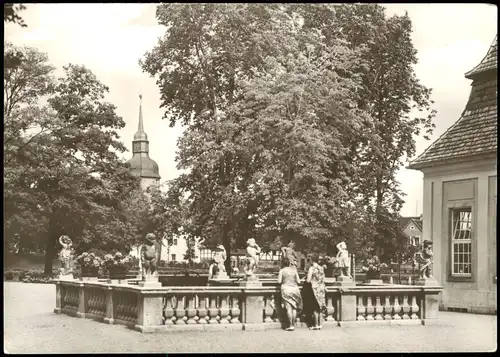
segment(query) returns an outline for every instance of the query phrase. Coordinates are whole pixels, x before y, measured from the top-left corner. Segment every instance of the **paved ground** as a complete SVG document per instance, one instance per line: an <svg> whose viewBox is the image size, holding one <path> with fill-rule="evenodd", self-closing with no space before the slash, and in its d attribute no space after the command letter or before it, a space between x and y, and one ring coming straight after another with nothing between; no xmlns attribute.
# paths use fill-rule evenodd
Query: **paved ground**
<svg viewBox="0 0 500 357"><path fill-rule="evenodd" d="M302 329L291 332L276 330L262 332L244 331L218 332L199 332L152 334L142 334L120 326L107 325L89 320L54 314L53 310L55 303L55 287L51 284L28 284L9 282L4 284L4 344L6 353L79 353L102 352L238 352L330 352L474 352L495 351L497 346L497 316L444 312L440 312L441 326L399 326L336 328L319 331L311 331Z"/></svg>

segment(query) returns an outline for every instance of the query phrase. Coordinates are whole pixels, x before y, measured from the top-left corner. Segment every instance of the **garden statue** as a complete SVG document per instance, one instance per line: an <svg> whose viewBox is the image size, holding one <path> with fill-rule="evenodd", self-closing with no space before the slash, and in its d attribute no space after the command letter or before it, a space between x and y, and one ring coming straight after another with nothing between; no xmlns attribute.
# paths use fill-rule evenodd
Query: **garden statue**
<svg viewBox="0 0 500 357"><path fill-rule="evenodd" d="M338 252L336 257L337 265L340 268L341 272L340 276L343 277L352 278L350 274L350 267L349 256L346 243L342 242L337 244L337 246Z"/></svg>
<svg viewBox="0 0 500 357"><path fill-rule="evenodd" d="M218 275L219 273L219 269L218 264L214 261L216 260L212 260L212 261L209 267L209 280L215 279Z"/></svg>
<svg viewBox="0 0 500 357"><path fill-rule="evenodd" d="M423 247L422 251L416 254L417 259L420 265L420 279L435 279L432 275L433 257L432 246L433 242L429 240L424 240Z"/></svg>
<svg viewBox="0 0 500 357"><path fill-rule="evenodd" d="M73 254L72 241L67 235L63 235L59 238L59 242L62 248L59 255L62 265L60 269L60 279L68 278L71 279L73 278Z"/></svg>
<svg viewBox="0 0 500 357"><path fill-rule="evenodd" d="M247 280L257 280L254 273L259 261L259 256L261 252L261 248L256 244L255 239L251 238L247 240L246 257L246 265L244 270Z"/></svg>
<svg viewBox="0 0 500 357"><path fill-rule="evenodd" d="M157 266L158 256L159 250L157 246L157 242L155 240L155 235L152 233L148 233L145 238L145 241L141 249L141 257L142 277L144 281L146 277L156 276L158 274L157 270Z"/></svg>
<svg viewBox="0 0 500 357"><path fill-rule="evenodd" d="M298 261L297 254L294 249L296 244L292 241L290 241L287 247L282 247L281 249L282 255L281 260L282 262L287 261L290 267L294 267L297 268L298 266Z"/></svg>
<svg viewBox="0 0 500 357"><path fill-rule="evenodd" d="M216 253L214 255L214 260L217 265L218 270L218 274L213 274L213 278L217 279L218 278L228 278L225 266L224 264L227 258L227 254L225 249L223 245L218 245L216 249Z"/></svg>

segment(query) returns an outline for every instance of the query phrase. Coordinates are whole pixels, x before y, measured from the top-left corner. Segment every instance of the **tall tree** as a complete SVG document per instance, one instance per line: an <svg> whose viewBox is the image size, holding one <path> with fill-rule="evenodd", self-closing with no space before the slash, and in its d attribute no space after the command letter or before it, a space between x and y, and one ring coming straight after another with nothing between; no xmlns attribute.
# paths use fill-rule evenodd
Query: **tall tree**
<svg viewBox="0 0 500 357"><path fill-rule="evenodd" d="M415 137L424 131L424 138L428 139L434 127L432 120L437 112L432 109L431 90L420 83L415 73L414 66L417 62L417 52L411 40L412 24L408 15L387 17L383 6L375 4L357 4L341 5L324 4L303 6L302 10L305 20L305 26L321 31L327 43L339 38L344 38L351 48L360 48L362 56L357 71L362 77L358 106L372 116L374 124L370 142L360 153L358 159L364 163L362 167L364 180L359 188L359 193L364 196L364 201L367 205L374 198L374 212L376 219L378 253L384 255L380 250L384 247L389 248L384 258L389 259L389 251L397 245L397 225L393 224L396 220L404 201L404 194L400 189L395 175L405 162L415 154Z"/></svg>
<svg viewBox="0 0 500 357"><path fill-rule="evenodd" d="M23 19L19 14L22 11L26 9L26 8L27 7L22 4L6 3L4 3L4 22L12 22L17 24L23 27L27 27Z"/></svg>
<svg viewBox="0 0 500 357"><path fill-rule="evenodd" d="M35 105L41 97L48 95L52 92L55 83L52 74L55 68L49 62L47 54L40 52L36 48L15 46L8 41L5 45L4 55L4 59L11 58L16 56L23 59L17 65L7 66L4 69L4 116L10 116L13 110L19 109L23 105Z"/></svg>
<svg viewBox="0 0 500 357"><path fill-rule="evenodd" d="M285 5L176 5L175 11L160 6L157 14L161 23L170 26L165 37L151 53L147 53L142 67L152 75L158 75L164 106L172 124L181 118L187 127L179 145L178 168L190 170L175 181L180 194L188 197L192 225L188 229L190 234L223 242L228 252L231 234L239 246L251 234L270 241L283 234L290 238L328 236L345 192L340 187L351 168L340 161L347 155L346 140L356 141L355 136L367 122L354 110L355 82L337 76L341 70L350 72L349 65L356 57L351 50L340 42L333 52L322 44L316 33L302 30L300 18ZM173 64L166 67L162 63Z"/></svg>
<svg viewBox="0 0 500 357"><path fill-rule="evenodd" d="M139 185L138 179L131 174L130 169L116 154L125 150L116 131L125 125L122 119L116 115L114 106L104 101L104 96L108 89L85 67L73 65L64 66L64 76L59 79L49 95L48 106L36 105L37 91L30 89L37 73L24 66L18 67L16 76L5 76L3 81L15 78L27 78L20 85L17 93L28 93L17 102L27 106L14 106L5 118L6 129L4 162L6 179L4 187L5 205L4 227L8 227L13 234L22 232L23 217L34 217L46 233L45 238L46 254L45 270L48 274L52 269L52 259L55 255L57 238L61 233L72 236L78 251L93 248L108 249L111 241L118 247L124 249L129 242L136 239L133 225L125 215L126 207L122 204ZM35 53L33 49L26 53Z"/></svg>
<svg viewBox="0 0 500 357"><path fill-rule="evenodd" d="M153 76L159 76L158 83L161 89L162 106L166 108L165 117L170 119L172 126L178 121L187 126L188 130L199 128L210 130L205 124L217 122L219 118L235 100L238 95L237 79L248 77L262 65L262 60L268 53L283 50L283 38L278 32L272 31L273 27L279 26L282 4L160 4L157 9L157 17L160 24L165 25L168 29L164 37L152 51L146 54L141 64L144 70ZM227 187L229 182L226 176L231 166L229 157L220 157L218 164L211 169L219 172L218 186ZM230 247L229 222L225 221L220 226L221 240L230 255ZM221 202L220 198L214 201Z"/></svg>

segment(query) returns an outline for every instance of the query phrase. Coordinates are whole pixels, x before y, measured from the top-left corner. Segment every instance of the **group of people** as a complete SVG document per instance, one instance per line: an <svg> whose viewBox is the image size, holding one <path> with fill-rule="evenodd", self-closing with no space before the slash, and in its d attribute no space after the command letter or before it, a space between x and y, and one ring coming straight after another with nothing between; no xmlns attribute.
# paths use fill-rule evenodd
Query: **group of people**
<svg viewBox="0 0 500 357"><path fill-rule="evenodd" d="M325 295L326 291L324 262L316 255L311 257L311 263L301 292L299 288L300 280L297 269L298 260L294 249L294 244L292 241L288 247L282 248L282 268L279 272L278 277L278 284L281 284L281 294L283 307L286 311L288 322L288 326L285 331L294 331L298 311L303 311L309 322L310 330L321 330L321 311L326 308Z"/></svg>

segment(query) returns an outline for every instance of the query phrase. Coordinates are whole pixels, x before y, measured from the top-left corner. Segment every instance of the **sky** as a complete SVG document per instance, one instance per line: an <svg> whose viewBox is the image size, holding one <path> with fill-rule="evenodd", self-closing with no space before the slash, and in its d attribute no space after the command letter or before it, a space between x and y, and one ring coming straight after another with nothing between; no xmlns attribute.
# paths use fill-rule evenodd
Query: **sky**
<svg viewBox="0 0 500 357"><path fill-rule="evenodd" d="M164 111L160 106L160 95L156 80L143 72L138 62L146 52L152 49L165 32L165 27L158 25L155 16L156 4L26 4L26 10L21 13L28 27L24 28L13 24L6 24L4 39L16 45L35 47L48 54L51 63L60 69L68 63L84 65L97 75L99 80L111 89L106 99L117 107L117 114L123 117L127 126L119 133L128 150L124 157L131 157L132 140L138 124L139 94L143 95L143 106L144 126L150 142L150 157L158 163L162 182L175 178L178 174L175 161L177 140L183 131L181 126L170 128L168 120L162 120ZM433 89L434 108L438 111L435 121L436 127L430 141L416 137L417 156L421 153L461 116L470 93L470 82L463 75L480 62L485 55L497 32L497 10L494 5L482 4L386 4L387 15L402 15L407 11L413 24L412 41L418 52L418 63L414 69L422 84ZM414 216L422 214L423 176L421 172L402 168L398 173L397 177L406 196L406 202L401 212L402 216Z"/></svg>

